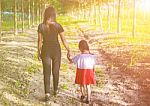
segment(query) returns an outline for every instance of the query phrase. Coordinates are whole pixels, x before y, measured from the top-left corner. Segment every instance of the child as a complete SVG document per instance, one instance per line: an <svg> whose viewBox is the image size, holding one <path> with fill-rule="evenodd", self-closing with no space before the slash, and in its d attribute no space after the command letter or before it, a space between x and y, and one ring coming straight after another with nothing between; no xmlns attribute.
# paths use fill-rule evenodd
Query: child
<svg viewBox="0 0 150 106"><path fill-rule="evenodd" d="M76 74L75 83L80 85L81 95L81 101L83 101L85 97L85 93L87 94L87 98L86 98L85 102L88 103L90 102L91 94L91 90L90 86L91 84L95 84L96 82L94 76L95 72L94 74L95 57L95 55L91 54L89 50L89 47L86 41L85 40L81 40L79 43L79 49L81 52L82 53L76 56L72 59L71 60L68 56L69 61L76 64L77 66Z"/></svg>

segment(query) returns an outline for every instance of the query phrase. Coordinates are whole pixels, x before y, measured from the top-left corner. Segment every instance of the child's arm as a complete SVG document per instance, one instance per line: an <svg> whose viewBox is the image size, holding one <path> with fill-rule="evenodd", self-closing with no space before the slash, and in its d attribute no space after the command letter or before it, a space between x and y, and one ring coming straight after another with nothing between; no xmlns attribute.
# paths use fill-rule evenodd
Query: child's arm
<svg viewBox="0 0 150 106"><path fill-rule="evenodd" d="M73 60L70 58L67 59L71 62L69 63L73 63Z"/></svg>
<svg viewBox="0 0 150 106"><path fill-rule="evenodd" d="M67 57L70 62L71 63L72 63L76 64L78 60L80 55L77 55L72 58L70 57Z"/></svg>

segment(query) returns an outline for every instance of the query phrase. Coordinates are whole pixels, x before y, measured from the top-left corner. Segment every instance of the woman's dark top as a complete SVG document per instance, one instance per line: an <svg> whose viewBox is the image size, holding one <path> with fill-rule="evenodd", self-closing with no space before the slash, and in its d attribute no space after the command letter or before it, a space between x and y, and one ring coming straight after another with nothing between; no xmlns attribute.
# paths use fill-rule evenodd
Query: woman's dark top
<svg viewBox="0 0 150 106"><path fill-rule="evenodd" d="M43 42L41 54L42 58L44 58L48 56L48 55L53 56L58 56L58 58L61 54L61 50L60 45L58 39L58 34L62 32L64 32L64 30L60 24L58 23L57 23L54 25L50 25L48 29L47 27L44 23L40 23L42 24L39 24L38 29L38 33L41 33L43 38Z"/></svg>
<svg viewBox="0 0 150 106"><path fill-rule="evenodd" d="M59 45L58 36L59 33L64 32L64 30L62 26L58 23L57 23L54 25L50 25L48 29L44 23L40 23L42 24L39 24L38 28L38 32L42 34L43 40L43 45L46 46L55 46Z"/></svg>

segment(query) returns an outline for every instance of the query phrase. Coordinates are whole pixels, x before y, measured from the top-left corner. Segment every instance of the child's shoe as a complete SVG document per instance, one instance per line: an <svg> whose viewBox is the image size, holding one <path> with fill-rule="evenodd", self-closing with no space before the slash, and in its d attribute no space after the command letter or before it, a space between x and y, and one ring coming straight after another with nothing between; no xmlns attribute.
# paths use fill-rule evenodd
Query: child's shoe
<svg viewBox="0 0 150 106"><path fill-rule="evenodd" d="M80 99L82 101L83 103L83 101L85 97L85 96L82 95Z"/></svg>
<svg viewBox="0 0 150 106"><path fill-rule="evenodd" d="M85 102L86 104L90 104L91 102L91 100L86 99Z"/></svg>

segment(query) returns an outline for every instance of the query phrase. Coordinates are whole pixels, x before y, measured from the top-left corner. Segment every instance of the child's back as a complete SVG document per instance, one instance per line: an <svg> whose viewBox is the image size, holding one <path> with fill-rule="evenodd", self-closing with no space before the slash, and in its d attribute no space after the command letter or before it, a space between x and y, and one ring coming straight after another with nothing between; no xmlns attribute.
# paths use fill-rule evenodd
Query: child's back
<svg viewBox="0 0 150 106"><path fill-rule="evenodd" d="M83 69L93 69L95 64L95 55L89 54L81 54L77 55L76 57L74 57L73 61L76 65L77 64L78 67L76 68Z"/></svg>
<svg viewBox="0 0 150 106"><path fill-rule="evenodd" d="M90 84L95 84L94 71L95 60L95 56L91 54L82 54L78 55L73 58L73 62L77 65L76 78L75 83L78 84L83 84L81 85Z"/></svg>

